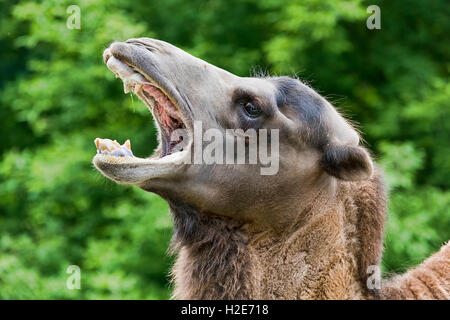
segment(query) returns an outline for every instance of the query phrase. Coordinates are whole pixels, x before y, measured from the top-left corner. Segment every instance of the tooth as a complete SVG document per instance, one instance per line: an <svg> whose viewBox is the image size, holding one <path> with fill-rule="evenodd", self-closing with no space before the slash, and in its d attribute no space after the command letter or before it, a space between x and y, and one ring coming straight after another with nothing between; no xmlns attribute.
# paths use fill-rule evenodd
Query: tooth
<svg viewBox="0 0 450 320"><path fill-rule="evenodd" d="M134 156L131 150L129 150L125 148L121 150L124 156L134 157Z"/></svg>
<svg viewBox="0 0 450 320"><path fill-rule="evenodd" d="M127 94L130 92L129 88L125 80L124 83L124 93Z"/></svg>
<svg viewBox="0 0 450 320"><path fill-rule="evenodd" d="M134 157L133 152L132 154L130 140L128 140L122 145L121 145L115 140L96 138L94 141L96 145L97 149L97 153L105 154L109 155L118 156L125 156Z"/></svg>
<svg viewBox="0 0 450 320"><path fill-rule="evenodd" d="M134 93L136 94L140 92L143 86L143 84L138 84L140 83L136 84L135 83L134 89Z"/></svg>
<svg viewBox="0 0 450 320"><path fill-rule="evenodd" d="M127 149L131 151L131 147L130 140L129 139L125 141L124 145Z"/></svg>

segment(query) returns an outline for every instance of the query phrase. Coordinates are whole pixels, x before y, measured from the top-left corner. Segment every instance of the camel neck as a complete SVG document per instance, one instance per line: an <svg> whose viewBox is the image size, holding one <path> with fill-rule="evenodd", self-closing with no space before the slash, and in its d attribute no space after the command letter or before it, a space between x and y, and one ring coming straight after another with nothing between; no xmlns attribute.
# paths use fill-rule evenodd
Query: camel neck
<svg viewBox="0 0 450 320"><path fill-rule="evenodd" d="M230 220L208 216L189 206L169 203L174 220L174 233L171 245L171 250L177 254L177 258L172 270L172 276L175 287L173 297L179 299L248 299L254 297L254 273L251 267L251 257L248 246L248 239L245 233L241 229L241 225L234 223Z"/></svg>
<svg viewBox="0 0 450 320"><path fill-rule="evenodd" d="M238 223L230 219L221 218L202 213L190 206L170 204L174 219L174 235L171 248L178 256L172 271L175 288L173 297L183 299L356 299L369 297L365 286L367 266L380 264L384 221L384 201L383 192L378 183L365 182L340 184L337 193L331 197L319 194L297 214L298 218L282 232L273 229L259 232L250 232L247 225Z"/></svg>

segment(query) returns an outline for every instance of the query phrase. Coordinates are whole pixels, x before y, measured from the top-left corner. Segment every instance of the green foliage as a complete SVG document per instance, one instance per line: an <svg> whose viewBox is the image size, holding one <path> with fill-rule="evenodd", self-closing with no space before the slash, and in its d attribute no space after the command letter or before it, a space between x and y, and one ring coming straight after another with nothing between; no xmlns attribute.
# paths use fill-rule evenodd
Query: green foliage
<svg viewBox="0 0 450 320"><path fill-rule="evenodd" d="M0 298L8 299L17 298L165 298L169 296L167 272L171 262L165 255L171 232L171 223L166 204L158 197L132 187L118 186L108 181L93 169L90 162L95 151L93 140L96 136L114 138L121 142L131 137L134 152L142 157L155 148L155 131L147 112L140 102L122 94L121 84L102 64L101 52L111 41L143 36L156 37L170 42L212 63L240 75L248 75L253 68L302 77L323 93L361 125L364 136L386 173L391 192L390 210L383 263L386 272L400 272L424 259L450 238L450 144L450 86L448 82L450 44L446 39L450 31L449 8L445 0L429 2L420 1L296 0L201 0L127 1L123 0L35 1L4 0L0 5L0 179ZM382 30L367 30L365 23L367 5L376 4L381 8ZM66 290L67 266L80 265L82 272L82 290ZM66 8L73 3L81 7L81 30L71 30L66 27Z"/></svg>
<svg viewBox="0 0 450 320"><path fill-rule="evenodd" d="M383 266L385 271L403 272L409 267L419 263L439 248L450 236L449 228L450 224L450 192L441 190L430 185L418 186L415 182L415 178L419 169L423 168L423 153L415 148L413 143L409 142L393 144L383 141L379 143L383 157L378 163L385 169L386 181L391 190L391 197L389 205L389 213L385 246L385 252L383 258Z"/></svg>

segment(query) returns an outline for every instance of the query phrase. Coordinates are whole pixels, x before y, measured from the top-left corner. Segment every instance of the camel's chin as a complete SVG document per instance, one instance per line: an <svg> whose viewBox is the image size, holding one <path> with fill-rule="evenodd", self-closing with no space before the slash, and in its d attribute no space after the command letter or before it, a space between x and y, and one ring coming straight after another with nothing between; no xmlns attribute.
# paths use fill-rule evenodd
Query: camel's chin
<svg viewBox="0 0 450 320"><path fill-rule="evenodd" d="M178 174L185 166L189 161L190 157L190 153L188 150L184 150L167 155L161 158L144 158L124 156L116 156L99 153L93 158L93 163L96 169L100 171L106 177L120 184L132 184L139 185L151 179L169 177Z"/></svg>

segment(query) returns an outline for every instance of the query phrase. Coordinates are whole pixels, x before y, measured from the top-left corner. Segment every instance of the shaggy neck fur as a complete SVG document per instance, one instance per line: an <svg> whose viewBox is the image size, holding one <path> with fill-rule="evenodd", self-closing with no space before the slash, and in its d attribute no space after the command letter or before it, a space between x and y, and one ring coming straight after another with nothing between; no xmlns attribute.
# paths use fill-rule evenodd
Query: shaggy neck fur
<svg viewBox="0 0 450 320"><path fill-rule="evenodd" d="M175 232L172 241L172 249L178 256L172 271L174 285L174 298L181 299L355 299L376 297L378 292L366 290L367 266L380 264L386 204L385 195L379 175L375 174L371 180L356 183L338 182L335 193L322 192L317 194L312 201L299 212L295 221L281 232L272 231L256 232L250 230L248 225L202 213L188 206L171 203L171 208L174 218Z"/></svg>

